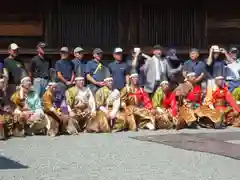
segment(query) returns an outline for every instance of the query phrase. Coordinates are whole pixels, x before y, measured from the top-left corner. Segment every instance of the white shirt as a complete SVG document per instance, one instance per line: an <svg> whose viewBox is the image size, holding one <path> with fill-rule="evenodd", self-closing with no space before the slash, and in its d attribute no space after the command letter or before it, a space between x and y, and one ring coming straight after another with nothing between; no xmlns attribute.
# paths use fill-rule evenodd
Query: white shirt
<svg viewBox="0 0 240 180"><path fill-rule="evenodd" d="M160 60L155 56L153 56L153 59L155 63L156 73L156 81L160 81L161 76L160 67Z"/></svg>
<svg viewBox="0 0 240 180"><path fill-rule="evenodd" d="M227 76L225 77L229 78L240 79L240 74L239 76L240 68L240 63L234 62L227 65Z"/></svg>

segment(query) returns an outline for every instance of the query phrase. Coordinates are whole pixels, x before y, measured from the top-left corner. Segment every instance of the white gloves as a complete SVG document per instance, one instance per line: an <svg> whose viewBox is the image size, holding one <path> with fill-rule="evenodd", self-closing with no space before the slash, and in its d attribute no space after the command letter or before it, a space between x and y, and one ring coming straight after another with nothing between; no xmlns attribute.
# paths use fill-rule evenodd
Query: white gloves
<svg viewBox="0 0 240 180"><path fill-rule="evenodd" d="M108 111L104 106L100 106L99 109L105 113L106 113L107 115Z"/></svg>
<svg viewBox="0 0 240 180"><path fill-rule="evenodd" d="M210 109L214 110L215 109L213 105L211 103L209 106Z"/></svg>

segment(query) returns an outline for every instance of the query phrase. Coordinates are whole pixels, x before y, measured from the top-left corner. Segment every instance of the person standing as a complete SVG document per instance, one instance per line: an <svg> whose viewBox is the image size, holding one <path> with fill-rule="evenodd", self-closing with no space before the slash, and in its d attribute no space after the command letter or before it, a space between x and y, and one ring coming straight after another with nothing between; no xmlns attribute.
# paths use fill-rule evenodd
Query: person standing
<svg viewBox="0 0 240 180"><path fill-rule="evenodd" d="M74 73L75 77L83 76L84 78L85 74L87 61L83 60L84 54L84 49L80 47L76 47L74 50L74 57L75 57L72 61L72 62L74 66Z"/></svg>
<svg viewBox="0 0 240 180"><path fill-rule="evenodd" d="M23 62L20 60L19 59L19 46L15 43L13 43L9 45L8 50L9 55L8 57L4 59L4 73L7 78L7 82L6 97L7 95L6 104L14 105L13 104L10 99L12 95L16 90L17 85L19 85L21 81L21 77L26 76L27 76L27 72Z"/></svg>
<svg viewBox="0 0 240 180"><path fill-rule="evenodd" d="M100 62L102 58L103 51L99 48L95 48L93 51L93 57L94 59L88 62L86 66L86 76L89 84L88 85L88 86L91 90L94 95L99 88L104 86L105 84L104 80L105 76L105 72L107 68L106 66L105 66Z"/></svg>
<svg viewBox="0 0 240 180"><path fill-rule="evenodd" d="M159 45L155 45L153 48L153 57L149 59L147 59L145 65L144 69L145 77L144 90L151 95L153 95L153 94L158 87L161 82L164 81L168 80L171 77L176 73L181 71L182 69L182 65L175 69L172 69L167 59L163 57L163 48Z"/></svg>
<svg viewBox="0 0 240 180"><path fill-rule="evenodd" d="M33 86L36 93L41 97L43 94L45 90L48 83L49 77L49 67L50 69L49 61L45 58L45 54L44 49L46 48L46 44L42 42L39 42L37 45L37 55L33 57L33 58L30 64L29 72L29 76L32 78L33 82Z"/></svg>
<svg viewBox="0 0 240 180"><path fill-rule="evenodd" d="M116 89L121 90L125 85L128 81L127 70L127 65L122 59L122 55L123 51L122 48L118 48L120 47L116 48L115 48L113 53L114 61L110 63L108 67L113 79L113 89Z"/></svg>
<svg viewBox="0 0 240 180"><path fill-rule="evenodd" d="M68 47L63 47L60 49L60 53L61 59L57 61L55 65L55 69L57 74L57 81L62 90L62 91L66 92L64 91L69 87L71 87L74 81L74 67L72 61L69 60L69 51Z"/></svg>
<svg viewBox="0 0 240 180"><path fill-rule="evenodd" d="M227 62L219 57L221 56L219 55L224 54L227 61L229 61L229 57L227 52L225 49L221 48L218 47L220 46L214 45L210 48L210 49L208 58L206 62L207 68L207 76L208 74L207 86L214 86L215 82L215 78L218 76L221 76L225 78L226 74L225 67L226 63ZM216 75L217 73L218 71L218 75Z"/></svg>

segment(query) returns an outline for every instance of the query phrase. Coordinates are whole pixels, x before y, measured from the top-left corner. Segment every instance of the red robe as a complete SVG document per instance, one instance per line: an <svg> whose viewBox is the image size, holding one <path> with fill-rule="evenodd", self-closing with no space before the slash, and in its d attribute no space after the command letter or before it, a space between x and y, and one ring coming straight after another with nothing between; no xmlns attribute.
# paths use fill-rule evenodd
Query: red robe
<svg viewBox="0 0 240 180"><path fill-rule="evenodd" d="M164 93L163 103L163 107L167 109L171 109L170 110L173 116L176 116L177 114L177 107L176 94L171 92L166 92L168 93Z"/></svg>
<svg viewBox="0 0 240 180"><path fill-rule="evenodd" d="M149 97L147 93L142 89L144 88L139 88L134 92L136 93L130 93L129 96L135 96L137 103L138 104L142 104L144 108L149 109L149 110L153 108L152 102Z"/></svg>
<svg viewBox="0 0 240 180"><path fill-rule="evenodd" d="M193 103L201 104L201 99L202 101L201 97L202 99L201 92L201 86L199 85L195 85L197 86L194 86L192 90L187 94L187 100Z"/></svg>
<svg viewBox="0 0 240 180"><path fill-rule="evenodd" d="M219 88L219 87L213 92L212 97L212 101L214 102L212 102L215 108L224 109L226 108L226 103L222 105L219 105L220 102L226 102L234 109L239 112L240 112L240 109L233 98L226 85L225 84L223 88Z"/></svg>

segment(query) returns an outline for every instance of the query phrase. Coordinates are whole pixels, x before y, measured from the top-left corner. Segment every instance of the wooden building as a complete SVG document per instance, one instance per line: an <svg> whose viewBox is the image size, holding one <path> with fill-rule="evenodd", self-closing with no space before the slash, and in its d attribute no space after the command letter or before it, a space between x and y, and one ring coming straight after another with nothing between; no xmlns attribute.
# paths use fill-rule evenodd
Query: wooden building
<svg viewBox="0 0 240 180"><path fill-rule="evenodd" d="M195 47L207 50L211 44L218 44L228 46L233 44L236 45L240 42L240 19L239 6L240 2L233 2L229 1L224 3L214 0L210 1L202 0L185 0L181 1L175 0L164 1L150 0L124 1L108 0L104 1L90 0L86 1L72 0L43 0L39 1L27 0L14 0L10 1L3 1L0 10L0 53L5 53L8 45L12 42L15 42L21 46L26 54L34 53L34 49L38 41L45 41L49 46L49 50L53 53L57 53L59 48L64 45L74 48L76 46L80 45L89 51L95 47L100 47L106 51L111 52L113 47L120 46L126 50L130 49L132 45L139 45L143 47L149 47L155 44L160 44L167 47L175 47L183 50L187 50L191 47Z"/></svg>

